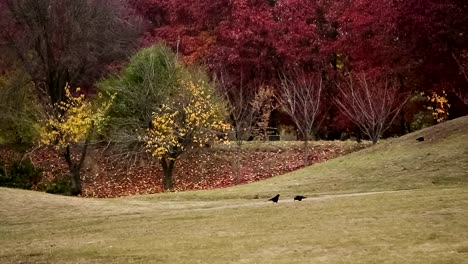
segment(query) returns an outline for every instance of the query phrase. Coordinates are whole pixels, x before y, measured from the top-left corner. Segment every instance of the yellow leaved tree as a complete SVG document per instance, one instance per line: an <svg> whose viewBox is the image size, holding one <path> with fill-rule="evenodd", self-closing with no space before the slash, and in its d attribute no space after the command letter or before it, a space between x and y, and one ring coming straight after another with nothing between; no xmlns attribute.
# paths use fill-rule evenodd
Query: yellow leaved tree
<svg viewBox="0 0 468 264"><path fill-rule="evenodd" d="M226 114L225 107L223 103L216 95L212 86L206 82L200 81L179 81L179 88L174 96L170 97L169 102L161 106L158 112L154 113L152 122L144 138L147 150L153 157L157 158L162 167L164 172L163 185L166 190L173 189L174 185L173 175L173 171L176 160L181 154L191 149L203 147L208 144L221 141L226 140L226 131L231 127L225 122Z"/></svg>
<svg viewBox="0 0 468 264"><path fill-rule="evenodd" d="M428 110L432 111L432 115L434 120L438 123L441 123L447 120L448 120L450 104L449 104L446 92L443 90L441 94L435 93L437 92L432 92L432 94L427 96L427 100L431 102L431 104L428 108Z"/></svg>
<svg viewBox="0 0 468 264"><path fill-rule="evenodd" d="M99 106L93 105L93 102L86 99L84 94L73 95L68 84L65 86L65 100L60 102L54 107L55 111L44 121L40 131L40 144L54 146L56 150L61 152L61 156L66 160L71 176L71 195L80 195L82 190L80 171L84 162L93 132L99 130L106 119L106 114L112 102L99 100ZM79 150L79 155L74 155L73 150ZM80 93L80 88L76 88L75 93ZM101 99L100 94L94 99Z"/></svg>

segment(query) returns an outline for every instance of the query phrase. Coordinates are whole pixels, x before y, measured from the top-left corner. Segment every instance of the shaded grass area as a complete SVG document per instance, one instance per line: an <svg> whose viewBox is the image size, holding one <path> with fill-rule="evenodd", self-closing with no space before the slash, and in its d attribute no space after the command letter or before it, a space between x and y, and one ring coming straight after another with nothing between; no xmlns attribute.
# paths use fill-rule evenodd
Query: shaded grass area
<svg viewBox="0 0 468 264"><path fill-rule="evenodd" d="M111 199L87 199L55 196L41 193L0 188L0 263L468 263L468 141L468 118L462 118L400 138L387 140L378 145L349 155L278 177L256 183L218 190L171 193ZM277 205L265 200L277 193L281 193L280 201ZM292 202L292 196L302 194L310 197L301 202ZM415 138L422 135L427 139L418 143ZM385 191L380 193L361 194L362 192Z"/></svg>

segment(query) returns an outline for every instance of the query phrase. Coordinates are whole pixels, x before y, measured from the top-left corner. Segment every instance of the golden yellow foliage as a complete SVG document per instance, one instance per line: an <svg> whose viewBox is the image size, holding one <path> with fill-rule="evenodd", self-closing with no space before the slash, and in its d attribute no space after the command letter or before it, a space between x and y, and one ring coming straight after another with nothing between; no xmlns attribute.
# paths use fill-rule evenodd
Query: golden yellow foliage
<svg viewBox="0 0 468 264"><path fill-rule="evenodd" d="M190 148L201 147L210 142L215 142L227 139L224 133L223 138L217 137L231 127L225 122L224 105L220 102L215 100L208 87L204 82L195 83L192 81L180 83L180 89L179 93L171 103L162 105L159 112L154 114L152 122L152 128L149 128L144 138L147 150L155 157L159 159L167 157L176 156Z"/></svg>
<svg viewBox="0 0 468 264"><path fill-rule="evenodd" d="M450 105L448 102L447 95L445 91L442 91L442 94L440 95L433 91L431 95L426 97L429 102L431 102L431 104L428 108L428 110L432 111L432 115L435 121L436 120L438 124L448 119Z"/></svg>
<svg viewBox="0 0 468 264"><path fill-rule="evenodd" d="M93 108L92 103L86 100L84 94L81 94L76 96L72 95L68 83L65 88L65 93L66 100L61 102L56 106L57 112L46 120L45 119L40 131L40 143L47 145L54 145L57 149L65 147L70 144L82 141L88 134L92 126L97 129L99 129L106 119L106 113L111 104L111 101L103 103L99 108ZM76 91L79 92L81 88L77 88Z"/></svg>

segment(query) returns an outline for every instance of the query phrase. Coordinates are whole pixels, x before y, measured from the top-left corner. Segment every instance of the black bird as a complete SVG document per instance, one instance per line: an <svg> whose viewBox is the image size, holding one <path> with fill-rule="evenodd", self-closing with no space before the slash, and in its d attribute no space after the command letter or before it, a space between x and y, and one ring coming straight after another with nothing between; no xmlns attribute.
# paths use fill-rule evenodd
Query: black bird
<svg viewBox="0 0 468 264"><path fill-rule="evenodd" d="M420 142L421 142L425 140L424 137L423 138L422 136L415 139Z"/></svg>
<svg viewBox="0 0 468 264"><path fill-rule="evenodd" d="M307 197L300 195L298 195L294 197L294 200L301 201L303 200L301 199L307 198Z"/></svg>
<svg viewBox="0 0 468 264"><path fill-rule="evenodd" d="M267 201L274 201L272 202L277 203L279 199L280 194L277 194L277 195Z"/></svg>

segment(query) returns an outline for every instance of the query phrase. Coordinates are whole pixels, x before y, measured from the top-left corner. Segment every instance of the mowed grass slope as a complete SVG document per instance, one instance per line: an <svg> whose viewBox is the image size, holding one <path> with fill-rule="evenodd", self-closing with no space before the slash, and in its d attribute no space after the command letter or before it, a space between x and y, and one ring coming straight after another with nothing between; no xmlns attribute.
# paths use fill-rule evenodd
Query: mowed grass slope
<svg viewBox="0 0 468 264"><path fill-rule="evenodd" d="M333 160L261 182L220 190L171 193L102 200L64 197L26 191L0 188L0 263L468 263L468 118L461 118L399 138L384 141L376 146ZM278 192L282 195L277 205L265 200ZM301 202L292 202L292 196L302 194L310 197ZM422 135L427 139L420 143L414 139Z"/></svg>

